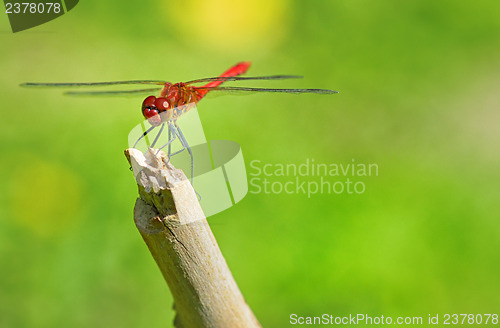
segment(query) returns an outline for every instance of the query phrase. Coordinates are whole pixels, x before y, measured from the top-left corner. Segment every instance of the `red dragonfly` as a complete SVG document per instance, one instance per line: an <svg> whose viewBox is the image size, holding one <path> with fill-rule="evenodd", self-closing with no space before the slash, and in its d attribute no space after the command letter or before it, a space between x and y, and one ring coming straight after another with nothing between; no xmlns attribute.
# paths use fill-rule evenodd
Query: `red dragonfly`
<svg viewBox="0 0 500 328"><path fill-rule="evenodd" d="M157 126L166 121L164 117L170 118L175 118L183 114L190 107L184 106L182 111L176 111L175 108L191 103L198 103L209 91L240 92L275 92L299 94L305 93L324 94L334 94L338 91L322 89L282 89L262 88L240 87L221 87L222 82L234 81L257 80L275 80L282 79L301 78L301 76L281 75L254 77L242 77L238 76L245 73L250 66L250 62L241 62L232 67L218 77L206 78L172 84L166 81L152 80L137 80L105 82L67 83L24 83L20 86L29 87L87 87L102 86L125 85L158 85L158 87L153 88L129 90L105 91L74 91L66 92L67 95L114 95L149 94L160 91L158 96L150 95L144 99L141 109L143 115L149 122L153 126ZM202 86L195 86L192 84L202 83L209 82ZM162 113L167 115L160 116Z"/></svg>
<svg viewBox="0 0 500 328"><path fill-rule="evenodd" d="M66 83L24 83L20 86L29 87L85 87L127 85L154 85L158 87L129 90L81 91L75 91L65 92L69 95L116 95L149 94L142 103L141 112L152 126L140 136L133 147L135 148L139 141L156 127L162 125L159 131L150 147L153 148L167 123L169 130L168 143L158 148L158 151L170 144L177 137L184 148L171 156L169 147L169 158L179 152L187 149L191 157L191 183L193 178L193 155L190 148L177 123L176 119L191 108L190 104L196 104L209 92L223 91L228 92L273 92L299 94L307 93L320 94L334 94L338 91L323 89L284 89L241 87L220 87L222 83L230 81L265 80L274 80L300 78L302 76L282 75L251 77L240 77L250 68L250 62L242 62L233 66L218 77L206 78L172 84L166 81L154 80L139 80L104 82ZM193 86L199 83L207 83L202 86ZM150 94L155 92L159 92L158 96Z"/></svg>

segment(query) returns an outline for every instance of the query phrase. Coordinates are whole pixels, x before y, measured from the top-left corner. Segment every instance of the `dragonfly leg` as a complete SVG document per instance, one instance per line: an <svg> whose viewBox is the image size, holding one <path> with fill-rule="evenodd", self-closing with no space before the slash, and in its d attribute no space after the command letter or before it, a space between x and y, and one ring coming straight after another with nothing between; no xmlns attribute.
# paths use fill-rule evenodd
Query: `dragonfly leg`
<svg viewBox="0 0 500 328"><path fill-rule="evenodd" d="M155 126L153 126L151 127L141 135L135 143L133 147L134 149L136 146L142 138L143 138L155 128Z"/></svg>
<svg viewBox="0 0 500 328"><path fill-rule="evenodd" d="M186 149L186 147L182 147L184 148L170 155L172 156L169 157L172 157L180 153Z"/></svg>
<svg viewBox="0 0 500 328"><path fill-rule="evenodd" d="M191 149L188 144L180 128L177 124L178 123L174 122L175 127L177 130L179 134L179 138L184 147L187 149L191 159L191 175L190 180L193 187L194 188L193 180L194 178L194 158ZM199 200L201 200L201 195L196 192L196 190L194 190Z"/></svg>
<svg viewBox="0 0 500 328"><path fill-rule="evenodd" d="M173 134L172 132L172 128L171 124L169 124L168 129L168 140L170 141L172 137L172 133L173 135L173 138L175 138L175 133ZM169 143L168 146L168 157L170 161L171 151L171 143Z"/></svg>
<svg viewBox="0 0 500 328"><path fill-rule="evenodd" d="M167 143L158 148L156 155L157 154L158 154L160 150L168 146L169 150L167 165L170 161L171 156L172 156L184 150L185 148L173 154L170 154L170 148L172 143L176 138L177 134L172 132L176 131L174 130L176 129L171 126L171 123L168 123L169 139Z"/></svg>
<svg viewBox="0 0 500 328"><path fill-rule="evenodd" d="M175 128L169 123L168 128L169 126L169 133L171 133L171 137L169 137L169 141L165 144L158 148L157 155L159 151L167 146L170 148L172 143L176 138L177 137L181 140L179 134ZM167 165L170 161L170 158L180 153L186 149L186 148L182 142L180 144L184 147L172 154L170 150L169 151L168 159L167 161Z"/></svg>
<svg viewBox="0 0 500 328"><path fill-rule="evenodd" d="M191 183L193 183L194 171L194 160L192 152L180 128L176 122L174 122L175 127L179 134L179 138L183 146L187 149L189 154L191 158Z"/></svg>
<svg viewBox="0 0 500 328"><path fill-rule="evenodd" d="M176 136L178 137L180 141L183 148L168 156L168 160L167 163L171 162L170 161L170 158L180 153L186 149L186 147L179 134L175 127L170 124L169 125L169 131L171 131L174 139L176 138ZM169 141L168 145L171 146L171 144ZM163 146L162 147L162 148L166 146L167 144Z"/></svg>
<svg viewBox="0 0 500 328"><path fill-rule="evenodd" d="M161 127L154 140L150 147L150 148L154 148L154 147L160 136L163 131L164 127L165 127L165 123L164 122L161 126Z"/></svg>

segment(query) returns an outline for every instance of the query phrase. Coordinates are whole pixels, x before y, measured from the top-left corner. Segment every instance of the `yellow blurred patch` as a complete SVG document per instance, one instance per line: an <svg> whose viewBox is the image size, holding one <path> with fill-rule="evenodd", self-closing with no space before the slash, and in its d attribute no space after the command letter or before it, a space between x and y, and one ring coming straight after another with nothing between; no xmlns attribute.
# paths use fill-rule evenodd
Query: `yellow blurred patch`
<svg viewBox="0 0 500 328"><path fill-rule="evenodd" d="M19 223L42 236L50 236L66 229L78 218L81 205L81 183L77 175L63 166L57 163L45 161L40 158L25 154L21 154L18 158L19 162L17 166L12 172L9 187L10 209L14 219Z"/></svg>
<svg viewBox="0 0 500 328"><path fill-rule="evenodd" d="M287 29L289 1L281 0L268 1L264 0L245 1L233 0L215 0L211 1L201 0L185 0L181 1L168 1L162 2L166 6L164 10L170 15L171 20L165 20L169 28L175 27L181 38L186 39L190 43L196 42L224 52L237 52L259 47L268 47L279 42L283 37Z"/></svg>

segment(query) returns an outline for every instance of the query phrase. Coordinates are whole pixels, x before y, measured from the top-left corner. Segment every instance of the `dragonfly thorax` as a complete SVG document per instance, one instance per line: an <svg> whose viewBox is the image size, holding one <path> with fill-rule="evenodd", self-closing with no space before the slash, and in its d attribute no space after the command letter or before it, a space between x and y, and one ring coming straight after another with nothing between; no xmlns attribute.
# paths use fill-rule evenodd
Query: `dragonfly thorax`
<svg viewBox="0 0 500 328"><path fill-rule="evenodd" d="M157 115L170 110L176 107L182 106L192 102L197 102L201 97L196 90L196 89L183 83L177 83L173 84L169 83L165 83L159 97L149 96L143 101L141 110L144 117L154 126L161 124L162 120Z"/></svg>
<svg viewBox="0 0 500 328"><path fill-rule="evenodd" d="M181 106L194 101L196 102L198 100L196 91L193 87L184 83L177 83L173 84L167 83L163 89L159 97L165 97L172 106L172 107Z"/></svg>

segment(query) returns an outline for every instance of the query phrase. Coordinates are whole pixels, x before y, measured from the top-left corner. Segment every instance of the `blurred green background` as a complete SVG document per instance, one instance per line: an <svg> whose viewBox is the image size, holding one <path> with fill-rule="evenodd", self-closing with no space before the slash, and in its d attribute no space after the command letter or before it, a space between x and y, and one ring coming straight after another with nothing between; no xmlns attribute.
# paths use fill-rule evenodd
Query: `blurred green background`
<svg viewBox="0 0 500 328"><path fill-rule="evenodd" d="M364 195L324 195L250 194L234 207L208 219L243 294L264 327L288 327L290 313L303 316L324 314L415 315L426 317L430 313L498 313L500 302L500 119L499 104L500 3L496 0L466 1L263 1L202 0L130 2L86 0L56 21L12 35L5 13L0 21L1 63L0 175L2 183L0 202L0 327L171 327L174 315L170 292L133 223L132 210L138 191L122 151L127 147L127 133L141 121L140 98L72 98L61 95L61 90L21 89L20 82L108 81L134 79L166 79L174 82L218 75L242 59L254 62L248 75L303 74L304 80L246 84L252 86L329 88L341 91L333 96L268 94L206 98L198 106L208 139L231 139L241 144L246 163L256 159L266 163L303 163L307 158L324 163L378 163L380 176L361 179L367 184Z"/></svg>

